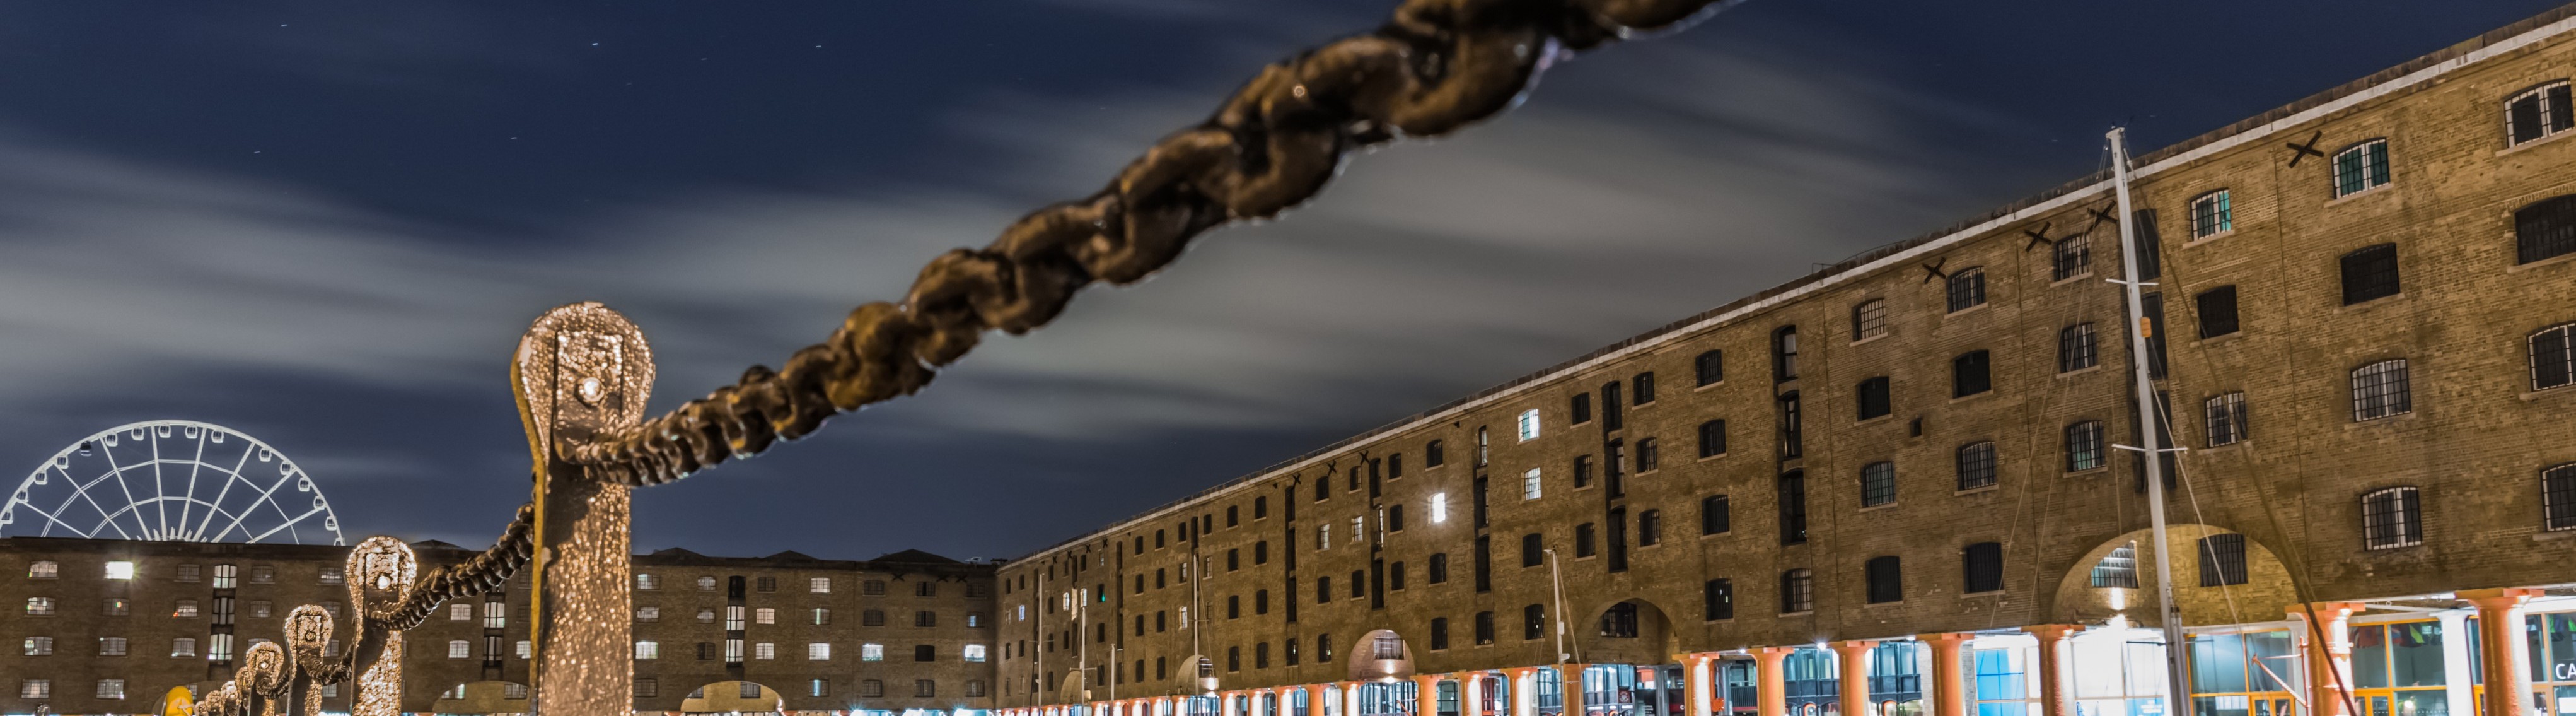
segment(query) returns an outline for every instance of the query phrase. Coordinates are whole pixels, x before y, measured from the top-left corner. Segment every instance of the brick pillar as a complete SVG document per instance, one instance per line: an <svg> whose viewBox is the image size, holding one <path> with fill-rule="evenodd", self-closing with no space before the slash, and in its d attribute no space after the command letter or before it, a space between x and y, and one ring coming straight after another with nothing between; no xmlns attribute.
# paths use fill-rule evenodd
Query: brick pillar
<svg viewBox="0 0 2576 716"><path fill-rule="evenodd" d="M1563 701L1563 716L1585 716L1588 712L1584 702L1583 679L1584 670L1591 665L1567 663L1555 665L1561 676Z"/></svg>
<svg viewBox="0 0 2576 716"><path fill-rule="evenodd" d="M1831 647L1838 656L1837 672L1839 683L1839 702L1844 716L1866 716L1870 705L1867 680L1869 669L1868 653L1879 642L1866 640L1832 642Z"/></svg>
<svg viewBox="0 0 2576 716"><path fill-rule="evenodd" d="M2537 589L2507 588L2456 591L2457 598L2476 606L2479 617L2479 655L2485 689L2482 706L2485 714L2519 716L2530 713L2529 653L2525 641L2523 607L2530 599L2543 593Z"/></svg>
<svg viewBox="0 0 2576 716"><path fill-rule="evenodd" d="M1749 649L1757 661L1757 696L1759 716L1786 716L1784 660L1795 649L1788 647L1760 647ZM2064 714L2050 714L2047 716L2067 716Z"/></svg>
<svg viewBox="0 0 2576 716"><path fill-rule="evenodd" d="M2064 662L2065 640L2072 634L2082 629L2081 625L2065 624L2048 624L2022 627L2025 631L2039 637L2039 669L2042 683L2043 716L2073 716L2074 712L2067 683L2069 673Z"/></svg>
<svg viewBox="0 0 2576 716"><path fill-rule="evenodd" d="M2286 612L2295 619L2303 620L2310 617L2312 611L2317 623L2311 627L2298 629L2297 638L2307 645L2303 652L2309 664L2311 716L2350 716L2350 695L2346 690L2353 679L2350 660L2352 650L2347 618L2364 610L2365 604L2336 602L2291 605ZM2322 642L2316 637L2321 633Z"/></svg>
<svg viewBox="0 0 2576 716"><path fill-rule="evenodd" d="M1933 716L1967 716L1966 694L1963 684L1961 648L1973 635L1965 633L1918 634L1917 639L1930 647L1932 656L1932 696Z"/></svg>
<svg viewBox="0 0 2576 716"><path fill-rule="evenodd" d="M1720 656L1715 653L1680 654L1676 659L1684 668L1685 694L1684 698L1685 710L1683 716L1713 716L1712 699L1713 666Z"/></svg>

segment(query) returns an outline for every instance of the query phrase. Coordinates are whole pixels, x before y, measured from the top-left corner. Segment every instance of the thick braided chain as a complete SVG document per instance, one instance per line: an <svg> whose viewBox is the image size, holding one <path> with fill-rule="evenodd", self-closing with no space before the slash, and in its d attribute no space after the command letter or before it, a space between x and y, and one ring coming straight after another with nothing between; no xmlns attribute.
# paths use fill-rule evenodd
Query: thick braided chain
<svg viewBox="0 0 2576 716"><path fill-rule="evenodd" d="M987 329L1022 334L1055 318L1076 291L1095 281L1130 284L1171 263L1197 233L1225 223L1268 218L1311 197L1336 173L1346 152L1403 138L1439 136L1508 108L1559 53L1589 49L1637 31L1672 27L1724 0L1406 0L1387 25L1267 66L1206 121L1163 138L1090 198L1045 207L1017 221L984 250L956 249L928 263L901 305L879 302L858 306L826 341L795 352L778 372L754 365L737 382L669 413L564 449L563 459L598 470L601 478L635 486L668 483L731 458L758 455L777 440L808 436L831 416L916 391L977 344Z"/></svg>
<svg viewBox="0 0 2576 716"><path fill-rule="evenodd" d="M408 630L425 621L439 604L458 597L485 593L502 588L507 580L530 561L534 552L533 536L535 507L533 502L522 506L492 546L467 560L439 567L416 578L412 587L386 618L386 629Z"/></svg>

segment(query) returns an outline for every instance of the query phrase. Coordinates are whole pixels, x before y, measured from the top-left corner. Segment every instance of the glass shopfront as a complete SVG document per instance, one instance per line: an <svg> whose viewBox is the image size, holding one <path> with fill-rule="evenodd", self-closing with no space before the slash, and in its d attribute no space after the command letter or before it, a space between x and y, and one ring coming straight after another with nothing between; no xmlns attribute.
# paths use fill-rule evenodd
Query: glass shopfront
<svg viewBox="0 0 2576 716"><path fill-rule="evenodd" d="M2036 638L2024 634L1978 637L1970 643L1971 667L1968 671L1977 716L2037 716L2041 714L2039 666Z"/></svg>
<svg viewBox="0 0 2576 716"><path fill-rule="evenodd" d="M2290 632L2286 630L2215 634L2196 634L2189 636L2193 694L2193 716L2297 716L2299 698L2293 694L2303 673Z"/></svg>
<svg viewBox="0 0 2576 716"><path fill-rule="evenodd" d="M2154 630L2106 627L2087 630L2068 639L2068 656L2071 663L2077 716L2164 716L2167 690L2166 656L2162 633Z"/></svg>

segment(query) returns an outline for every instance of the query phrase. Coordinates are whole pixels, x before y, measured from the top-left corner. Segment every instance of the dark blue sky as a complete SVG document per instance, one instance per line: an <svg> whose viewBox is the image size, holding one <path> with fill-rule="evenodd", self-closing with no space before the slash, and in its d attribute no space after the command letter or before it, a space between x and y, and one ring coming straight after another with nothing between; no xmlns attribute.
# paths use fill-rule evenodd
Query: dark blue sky
<svg viewBox="0 0 2576 716"><path fill-rule="evenodd" d="M1026 209L1090 192L1154 137L1195 121L1262 62L1378 23L1391 4L1380 0L1122 0L691 3L48 3L1 1L0 6L0 459L32 467L65 444L113 424L162 417L220 422L264 439L307 465L351 532L485 544L527 492L524 443L504 380L506 357L527 321L556 303L600 299L636 318L662 358L657 410L823 337L852 304L898 297L922 261L951 246L980 245ZM2553 2L1925 2L1755 0L1682 34L1616 47L1558 67L1520 111L1452 140L1362 155L1317 203L1276 224L1214 232L1168 274L1135 288L1093 291L1039 335L991 342L920 396L838 420L820 437L638 496L637 547L856 557L915 547L957 556L1013 556L1371 427L2096 169L2105 128L2128 123L2142 149L2177 141L2542 11Z"/></svg>

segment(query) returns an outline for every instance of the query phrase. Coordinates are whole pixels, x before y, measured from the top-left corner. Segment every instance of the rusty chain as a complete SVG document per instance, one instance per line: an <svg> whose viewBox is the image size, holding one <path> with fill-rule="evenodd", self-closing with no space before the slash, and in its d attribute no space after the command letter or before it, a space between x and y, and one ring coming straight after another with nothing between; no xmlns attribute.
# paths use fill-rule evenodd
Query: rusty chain
<svg viewBox="0 0 2576 716"><path fill-rule="evenodd" d="M1086 199L1047 206L1014 222L986 249L956 249L929 262L901 304L878 302L858 306L825 342L798 350L777 371L754 365L736 382L657 418L562 448L560 458L595 469L601 478L636 487L670 482L729 459L759 454L777 440L808 436L831 416L917 391L993 329L1020 335L1055 318L1076 291L1095 281L1130 284L1171 263L1197 233L1225 223L1268 218L1313 196L1336 171L1346 152L1404 138L1443 135L1509 107L1559 53L1587 50L1638 31L1673 27L1727 0L1406 0L1385 26L1267 66L1204 122L1167 136L1126 167L1109 185Z"/></svg>

